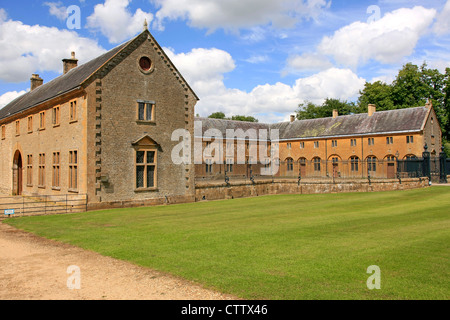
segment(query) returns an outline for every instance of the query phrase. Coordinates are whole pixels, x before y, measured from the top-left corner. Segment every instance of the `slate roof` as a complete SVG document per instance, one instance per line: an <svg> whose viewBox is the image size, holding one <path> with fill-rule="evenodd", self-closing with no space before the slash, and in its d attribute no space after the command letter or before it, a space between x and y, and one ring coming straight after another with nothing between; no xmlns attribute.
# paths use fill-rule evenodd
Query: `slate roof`
<svg viewBox="0 0 450 320"><path fill-rule="evenodd" d="M0 110L0 120L13 115L37 105L43 102L68 92L78 87L90 76L125 47L131 40L119 46L90 61L71 70L65 74L60 76L17 98L1 109Z"/></svg>
<svg viewBox="0 0 450 320"><path fill-rule="evenodd" d="M279 129L279 140L321 138L345 136L353 136L388 133L413 132L417 132L421 131L429 110L427 107L417 107L411 108L375 112L370 118L367 113L325 118L305 120L299 120L292 122L285 122L269 124L233 121L216 119L200 118L195 119L202 122L203 128L203 135L209 128L215 128L220 130L225 135L226 129L235 129L240 128L245 131L250 128L259 129Z"/></svg>
<svg viewBox="0 0 450 320"><path fill-rule="evenodd" d="M229 120L199 117L195 117L195 121L202 121L202 136L205 136L206 131L210 129L215 129L219 130L224 138L226 137L226 130L229 129L236 130L241 129L245 132L249 129L254 129L257 131L261 129L270 130L270 124L241 121ZM194 133L197 134L197 132Z"/></svg>

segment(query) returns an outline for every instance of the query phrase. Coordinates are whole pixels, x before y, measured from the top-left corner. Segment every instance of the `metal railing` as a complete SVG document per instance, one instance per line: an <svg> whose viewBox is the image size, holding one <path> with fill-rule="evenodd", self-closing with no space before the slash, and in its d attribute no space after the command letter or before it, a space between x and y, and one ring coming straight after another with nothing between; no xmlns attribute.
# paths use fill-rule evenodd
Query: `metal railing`
<svg viewBox="0 0 450 320"><path fill-rule="evenodd" d="M303 158L297 160L289 159L283 161L275 160L277 165L266 165L259 163L249 163L240 164L224 161L224 163L204 163L195 165L195 173L196 181L224 181L228 183L239 180L252 181L282 178L303 179L325 179L335 181L341 179L365 179L369 180L380 179L395 179L428 177L431 181L446 182L446 177L450 172L450 161L443 152L438 156L431 156L426 147L422 158L415 157L399 160L394 157L379 159L372 157L362 160L356 157L346 160L334 157L330 160L324 160L317 158L310 160ZM268 169L263 173L262 169Z"/></svg>
<svg viewBox="0 0 450 320"><path fill-rule="evenodd" d="M278 161L278 170L271 172L268 168L268 174L262 174L261 170L269 167L262 164L196 164L195 169L196 180L201 181L222 180L227 179L228 181L239 180L287 178L316 179L396 179L398 166L397 161L376 160L366 161L356 161L346 160L342 161L308 160L300 161Z"/></svg>
<svg viewBox="0 0 450 320"><path fill-rule="evenodd" d="M18 217L57 214L63 214L79 212L86 212L88 201L87 195L73 194L66 194L62 195L48 195L26 196L0 196L0 219L11 217Z"/></svg>

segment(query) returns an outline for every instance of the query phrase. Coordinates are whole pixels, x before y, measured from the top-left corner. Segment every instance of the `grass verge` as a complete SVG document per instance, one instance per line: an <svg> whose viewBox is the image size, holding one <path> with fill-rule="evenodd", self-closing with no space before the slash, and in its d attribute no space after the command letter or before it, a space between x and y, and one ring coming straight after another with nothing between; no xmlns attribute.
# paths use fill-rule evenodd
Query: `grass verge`
<svg viewBox="0 0 450 320"><path fill-rule="evenodd" d="M44 237L68 243L106 255L176 275L202 284L206 287L248 299L449 299L450 217L450 187L433 187L424 189L390 192L307 195L285 195L141 208L109 210L77 214L10 219L4 222ZM381 271L381 290L368 290L366 283L368 278L367 267L377 264Z"/></svg>

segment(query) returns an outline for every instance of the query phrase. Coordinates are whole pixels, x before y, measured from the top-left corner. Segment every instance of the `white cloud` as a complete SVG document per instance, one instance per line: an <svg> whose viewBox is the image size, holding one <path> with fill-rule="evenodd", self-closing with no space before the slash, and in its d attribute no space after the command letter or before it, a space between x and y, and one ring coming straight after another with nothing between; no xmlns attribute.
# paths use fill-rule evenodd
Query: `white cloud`
<svg viewBox="0 0 450 320"><path fill-rule="evenodd" d="M323 38L318 48L319 52L323 54L332 56L338 63L349 66L355 67L372 59L382 63L395 63L401 61L401 59L412 54L420 37L430 30L429 29L436 15L436 10L417 6L411 9L403 8L386 14L383 18L369 23L355 22L336 31L333 36Z"/></svg>
<svg viewBox="0 0 450 320"><path fill-rule="evenodd" d="M269 61L269 57L266 55L254 55L245 60L245 61L252 64L258 64L263 63Z"/></svg>
<svg viewBox="0 0 450 320"><path fill-rule="evenodd" d="M201 48L193 49L188 53L181 53L177 54L170 48L163 48L163 49L175 65L181 72L186 79L190 84L195 83L203 85L209 85L223 82L223 74L234 70L236 66L234 60L228 52L215 48L209 49Z"/></svg>
<svg viewBox="0 0 450 320"><path fill-rule="evenodd" d="M203 116L207 116L216 111L223 111L228 116L242 114L255 116L262 121L270 122L283 120L296 110L299 104L307 100L316 103L321 103L327 98L334 98L348 100L355 97L364 86L365 80L359 77L348 69L331 68L306 78L300 78L292 85L279 82L272 84L258 85L249 92L233 88L227 88L224 82L224 74L235 70L235 64L230 54L222 50L216 49L195 49L188 53L177 54L172 49L164 48L168 55L177 68L186 79L200 99L196 107L196 112Z"/></svg>
<svg viewBox="0 0 450 320"><path fill-rule="evenodd" d="M63 6L63 4L59 1L57 2L45 2L42 4L49 7L49 13L54 16L58 18L59 20L63 21L68 18L67 7Z"/></svg>
<svg viewBox="0 0 450 320"><path fill-rule="evenodd" d="M191 26L199 28L206 28L212 31L221 28L231 30L236 30L242 28L250 28L260 25L266 25L270 24L278 28L288 28L292 27L300 20L306 18L316 18L324 9L329 7L332 1L320 0L230 0L226 1L220 0L211 0L207 1L199 0L152 0L152 2L160 8L156 15L157 24L161 27L165 19L175 20L178 19L184 19L188 20Z"/></svg>
<svg viewBox="0 0 450 320"><path fill-rule="evenodd" d="M308 71L318 71L327 69L333 66L326 56L316 53L304 53L306 54L292 56L292 57L288 58L287 63L287 72L289 72L289 69L294 69L294 70L303 72Z"/></svg>
<svg viewBox="0 0 450 320"><path fill-rule="evenodd" d="M0 96L0 109L2 108L15 99L22 95L26 93L27 92L23 90L19 92L15 91L7 92Z"/></svg>
<svg viewBox="0 0 450 320"><path fill-rule="evenodd" d="M439 35L447 34L450 33L450 18L449 20L450 14L450 0L445 4L444 8L439 14L437 18L436 22L434 26L434 31Z"/></svg>
<svg viewBox="0 0 450 320"><path fill-rule="evenodd" d="M87 27L96 30L98 30L107 37L110 43L119 43L130 38L142 30L145 19L149 25L153 18L153 14L145 12L138 8L133 15L128 8L131 0L105 0L104 4L97 4L94 8L94 13L87 18Z"/></svg>
<svg viewBox="0 0 450 320"><path fill-rule="evenodd" d="M322 103L327 98L331 98L345 100L350 100L358 95L360 89L363 89L366 80L357 76L354 72L349 69L331 68L306 78L302 78L297 80L294 88L302 99L303 102L307 100L318 104Z"/></svg>
<svg viewBox="0 0 450 320"><path fill-rule="evenodd" d="M67 30L60 30L54 27L48 27L36 25L32 26L26 25L19 21L0 19L0 47L9 49L7 50L0 50L0 80L8 82L17 83L28 81L32 73L47 71L51 71L62 73L62 64L61 60L70 56L70 51L75 51L80 63L86 62L96 57L105 52L95 41L85 38L79 36L76 32Z"/></svg>

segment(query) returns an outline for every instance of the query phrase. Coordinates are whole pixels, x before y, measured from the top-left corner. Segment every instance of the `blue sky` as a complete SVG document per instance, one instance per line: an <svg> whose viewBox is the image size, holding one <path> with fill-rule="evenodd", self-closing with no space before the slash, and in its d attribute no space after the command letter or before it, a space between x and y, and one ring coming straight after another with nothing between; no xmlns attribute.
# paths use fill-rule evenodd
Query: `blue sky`
<svg viewBox="0 0 450 320"><path fill-rule="evenodd" d="M29 79L32 73L38 73L47 83L62 73L62 59L69 57L71 51L75 51L81 64L133 37L142 30L144 19L149 22L149 29L200 98L195 113L205 116L217 111L223 111L229 116L237 114L252 115L265 122L285 121L305 101L321 103L326 97L354 101L366 82L379 80L390 83L404 63L422 64L425 60L429 66L444 72L450 65L450 0L409 1L281 0L53 0L46 1L24 0L13 1L0 0L0 108L29 89ZM79 11L66 10L71 7Z"/></svg>

